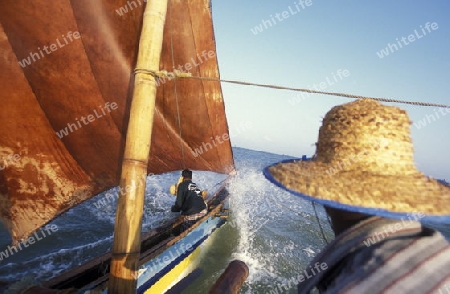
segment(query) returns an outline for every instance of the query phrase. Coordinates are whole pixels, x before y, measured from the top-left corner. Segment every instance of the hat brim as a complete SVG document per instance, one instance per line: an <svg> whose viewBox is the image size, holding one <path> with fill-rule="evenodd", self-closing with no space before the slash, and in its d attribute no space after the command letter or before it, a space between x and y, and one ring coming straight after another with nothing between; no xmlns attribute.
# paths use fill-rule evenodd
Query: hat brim
<svg viewBox="0 0 450 294"><path fill-rule="evenodd" d="M420 212L420 222L426 222L450 224L450 188L433 179L426 177L420 173L406 176L384 176L369 174L365 172L338 172L330 175L330 165L303 159L285 160L267 167L262 171L269 181L295 195L310 201L314 201L326 206L342 210L396 219L409 219Z"/></svg>

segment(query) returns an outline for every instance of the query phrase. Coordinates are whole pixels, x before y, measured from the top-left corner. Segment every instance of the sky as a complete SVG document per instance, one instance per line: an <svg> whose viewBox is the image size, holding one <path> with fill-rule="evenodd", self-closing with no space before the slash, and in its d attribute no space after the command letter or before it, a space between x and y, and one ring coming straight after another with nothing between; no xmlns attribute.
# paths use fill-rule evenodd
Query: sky
<svg viewBox="0 0 450 294"><path fill-rule="evenodd" d="M448 88L450 73L450 2L445 0L425 1L412 0L386 1L350 1L290 0L262 1L212 0L213 19L220 75L222 79L235 80L300 88L321 89L325 91L347 93L372 97L381 97L450 105ZM303 155L312 156L315 152L315 144L323 117L334 106L354 101L348 98L320 95L309 95L296 92L235 85L222 83L223 92L232 145L240 147L299 157ZM412 122L411 133L415 151L415 162L419 170L432 177L450 180L450 112L436 108L394 103L384 103L406 109Z"/></svg>

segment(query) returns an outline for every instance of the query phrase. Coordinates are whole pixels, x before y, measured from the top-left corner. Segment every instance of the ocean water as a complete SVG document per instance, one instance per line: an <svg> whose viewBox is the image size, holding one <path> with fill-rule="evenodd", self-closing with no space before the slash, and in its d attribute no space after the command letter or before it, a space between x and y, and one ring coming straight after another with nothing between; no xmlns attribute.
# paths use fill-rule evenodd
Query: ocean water
<svg viewBox="0 0 450 294"><path fill-rule="evenodd" d="M233 148L237 174L231 181L229 189L232 196L230 201L231 215L227 224L215 232L207 242L206 247L199 259L199 267L204 273L182 293L207 293L231 260L238 259L244 261L250 269L250 274L240 293L296 293L295 278L305 269L309 262L333 237L325 212L319 204L315 206L324 235L322 235L312 204L276 187L265 179L261 171L265 166L291 157L239 148ZM40 240L7 256L3 255L0 261L0 284L23 280L29 283L38 283L44 281L110 250L111 246L117 200L117 187L109 191L100 194L67 212L49 224L48 230L38 231ZM147 183L143 228L144 232L157 227L164 219L177 217L169 210L175 199L168 192L169 186L176 182L179 176L179 172L149 177ZM225 179L224 175L208 172L194 172L194 180L200 188L212 190ZM11 241L3 226L0 230L0 252L11 252L8 248ZM450 236L450 227L443 226L438 228Z"/></svg>
<svg viewBox="0 0 450 294"><path fill-rule="evenodd" d="M316 254L327 244L322 235L311 202L304 200L276 187L265 179L261 171L265 167L271 164L292 157L238 148L233 148L238 173L231 183L229 189L232 196L230 206L232 211L228 224L219 230L207 252L201 258L199 267L206 273L182 293L208 293L204 289L209 289L219 277L230 261L236 259L244 261L249 268L249 276L240 293L297 293L297 286L293 281L307 266L312 257ZM323 207L316 205L317 213L325 235L326 240L331 241L334 235L331 230Z"/></svg>

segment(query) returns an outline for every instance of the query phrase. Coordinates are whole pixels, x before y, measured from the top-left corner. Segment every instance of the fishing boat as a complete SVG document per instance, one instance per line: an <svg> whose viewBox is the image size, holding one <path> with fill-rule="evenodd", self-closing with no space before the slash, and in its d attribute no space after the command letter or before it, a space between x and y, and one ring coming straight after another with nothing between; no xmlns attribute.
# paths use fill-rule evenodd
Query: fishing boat
<svg viewBox="0 0 450 294"><path fill-rule="evenodd" d="M34 234L53 219L96 195L113 187L120 186L112 251L46 282L40 287L28 290L33 293L105 291L112 293L161 293L183 277L182 273L199 252L201 244L218 228L224 224L228 197L226 180L209 198L209 213L188 230L174 235L181 221L172 219L141 237L141 227L145 181L148 175L177 171L187 168L231 175L235 170L220 82L209 0L153 0L148 2L144 0L59 1L55 2L6 0L0 2L0 76L1 97L0 120L0 156L3 160L0 173L0 216L15 246L32 243ZM201 77L217 81L180 77Z"/></svg>

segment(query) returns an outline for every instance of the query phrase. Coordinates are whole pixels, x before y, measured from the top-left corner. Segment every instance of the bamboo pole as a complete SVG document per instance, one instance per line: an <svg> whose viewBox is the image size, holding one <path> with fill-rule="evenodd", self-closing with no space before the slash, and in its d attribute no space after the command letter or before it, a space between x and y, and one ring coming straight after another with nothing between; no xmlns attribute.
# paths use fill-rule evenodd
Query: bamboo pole
<svg viewBox="0 0 450 294"><path fill-rule="evenodd" d="M108 293L119 294L136 292L138 267L140 250L140 239L145 190L145 179L147 175L147 167L149 156L154 116L156 93L156 87L155 78L148 71L158 71L163 41L163 32L167 9L167 0L152 0L147 3L144 13L143 22L136 68L134 89L126 140L120 185L126 191L125 195L120 195L117 207L109 285Z"/></svg>

